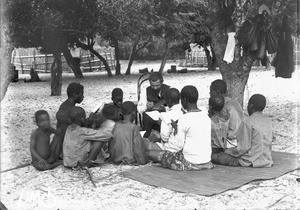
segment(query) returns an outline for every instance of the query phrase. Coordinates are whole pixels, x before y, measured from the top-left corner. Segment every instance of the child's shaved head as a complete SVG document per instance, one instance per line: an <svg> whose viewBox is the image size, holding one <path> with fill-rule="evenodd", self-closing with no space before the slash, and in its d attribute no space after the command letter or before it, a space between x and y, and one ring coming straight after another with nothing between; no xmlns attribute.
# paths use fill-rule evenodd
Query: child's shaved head
<svg viewBox="0 0 300 210"><path fill-rule="evenodd" d="M81 107L76 106L72 108L70 112L70 116L69 114L70 120L74 123L80 123L84 117L84 120L86 116L85 111L82 107Z"/></svg>
<svg viewBox="0 0 300 210"><path fill-rule="evenodd" d="M127 101L123 103L122 106L122 111L123 115L128 115L132 113L132 112L136 112L137 108L135 104L134 103L130 101Z"/></svg>
<svg viewBox="0 0 300 210"><path fill-rule="evenodd" d="M263 95L259 94L254 94L254 96L253 94L249 100L248 104L252 105L250 104L252 104L253 109L257 111L263 111L266 105L266 99Z"/></svg>
<svg viewBox="0 0 300 210"><path fill-rule="evenodd" d="M120 88L114 88L112 92L112 98L117 97L123 97L123 90Z"/></svg>
<svg viewBox="0 0 300 210"><path fill-rule="evenodd" d="M45 110L38 110L37 112L36 110L34 117L35 115L35 121L38 122L39 116L44 115L48 115L49 118L49 115L47 111Z"/></svg>
<svg viewBox="0 0 300 210"><path fill-rule="evenodd" d="M79 83L77 83L73 82L69 84L67 88L67 94L69 98L74 96L75 95L79 95L77 94L83 93L84 87Z"/></svg>
<svg viewBox="0 0 300 210"><path fill-rule="evenodd" d="M217 111L221 111L224 105L225 101L224 97L221 95L213 95L215 96L211 96L209 99L209 107L210 105L213 109L213 110Z"/></svg>
<svg viewBox="0 0 300 210"><path fill-rule="evenodd" d="M184 87L181 91L181 98L185 98L186 101L190 103L197 103L198 97L198 92L197 88L191 85L188 85Z"/></svg>
<svg viewBox="0 0 300 210"><path fill-rule="evenodd" d="M103 116L107 119L113 120L117 120L119 118L118 114L118 110L117 107L111 104L107 104L103 107L102 112Z"/></svg>
<svg viewBox="0 0 300 210"><path fill-rule="evenodd" d="M168 100L169 100L175 104L178 104L180 99L180 93L178 89L174 88L171 88L166 91L165 99Z"/></svg>
<svg viewBox="0 0 300 210"><path fill-rule="evenodd" d="M223 95L227 93L227 87L226 83L222 80L220 79L218 79L214 81L211 84L210 89L210 93L211 95L215 95L216 93L216 95L221 94Z"/></svg>

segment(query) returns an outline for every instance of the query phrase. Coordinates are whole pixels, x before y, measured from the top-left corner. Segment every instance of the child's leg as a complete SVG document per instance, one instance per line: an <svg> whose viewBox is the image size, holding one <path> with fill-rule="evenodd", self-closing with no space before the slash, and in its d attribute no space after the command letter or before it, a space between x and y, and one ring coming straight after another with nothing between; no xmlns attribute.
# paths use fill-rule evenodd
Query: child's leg
<svg viewBox="0 0 300 210"><path fill-rule="evenodd" d="M38 171L41 171L50 170L58 166L63 164L63 161L61 160L50 164L48 163L36 161L33 161L32 164Z"/></svg>
<svg viewBox="0 0 300 210"><path fill-rule="evenodd" d="M90 160L94 160L98 157L97 156L101 150L101 149L105 143L106 142L94 141L93 140L92 145L89 155L88 159Z"/></svg>
<svg viewBox="0 0 300 210"><path fill-rule="evenodd" d="M47 162L50 164L53 163L57 160L56 156L51 149L50 147L50 154L48 160L47 158Z"/></svg>
<svg viewBox="0 0 300 210"><path fill-rule="evenodd" d="M241 166L239 162L237 157L234 157L226 153L222 152L216 154L212 154L211 159L212 159L211 162L215 164L225 165L229 166L233 166L238 167L236 166Z"/></svg>
<svg viewBox="0 0 300 210"><path fill-rule="evenodd" d="M55 159L58 159L62 153L63 140L61 136L57 135L54 135L53 139L50 145L50 148Z"/></svg>
<svg viewBox="0 0 300 210"><path fill-rule="evenodd" d="M161 151L155 150L150 150L147 152L148 154L149 159L156 163L160 162L160 158L158 158L162 155L160 154L166 152L164 151L163 151L159 150Z"/></svg>
<svg viewBox="0 0 300 210"><path fill-rule="evenodd" d="M143 138L143 140L145 147L146 150L160 150L160 151L162 150L157 144L152 142L148 139L147 138Z"/></svg>
<svg viewBox="0 0 300 210"><path fill-rule="evenodd" d="M146 132L145 132L143 137L146 138L148 138L150 136L153 126L155 123L155 122L150 116L145 113L143 115L143 125Z"/></svg>

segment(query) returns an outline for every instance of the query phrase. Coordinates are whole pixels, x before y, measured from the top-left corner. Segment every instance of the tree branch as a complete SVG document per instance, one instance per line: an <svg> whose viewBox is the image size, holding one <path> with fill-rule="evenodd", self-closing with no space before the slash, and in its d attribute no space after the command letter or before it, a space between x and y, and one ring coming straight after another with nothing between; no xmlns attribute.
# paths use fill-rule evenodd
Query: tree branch
<svg viewBox="0 0 300 210"><path fill-rule="evenodd" d="M141 45L143 46L138 47L136 51L137 52L148 45L151 41L152 36L149 36L148 40Z"/></svg>

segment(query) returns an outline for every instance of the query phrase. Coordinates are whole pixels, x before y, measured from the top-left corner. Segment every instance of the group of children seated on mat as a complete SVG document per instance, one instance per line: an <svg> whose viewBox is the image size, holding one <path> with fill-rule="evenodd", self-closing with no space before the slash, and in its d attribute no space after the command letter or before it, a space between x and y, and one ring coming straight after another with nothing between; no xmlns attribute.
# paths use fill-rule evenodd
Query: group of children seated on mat
<svg viewBox="0 0 300 210"><path fill-rule="evenodd" d="M197 106L199 96L196 87L189 85L183 87L181 91L164 84L162 75L157 72L152 72L149 77L150 86L145 91L137 105L131 101L123 101L123 90L116 87L112 92L112 102L99 107L87 117L84 108L75 105L82 103L84 96L84 87L78 83L71 83L67 88L68 99L62 103L56 114L57 122L56 130L50 126L49 114L44 110L38 110L35 114L35 120L38 128L32 131L30 142L30 150L32 158L32 165L38 170L42 171L51 169L62 164L67 167L73 168L98 166L104 163L127 164L143 165L151 161L160 164L164 167L176 170L194 170L211 169L216 164L232 166L257 167L272 167L271 147L273 136L272 122L262 113L266 105L266 99L263 95L255 94L249 100L247 108L249 116L245 116L241 105L234 99L228 98L226 83L222 80L216 80L212 82L210 87L209 110ZM136 122L138 112L143 116L139 126ZM50 136L53 132L53 139L50 144ZM153 113L158 114L158 118L154 117Z"/></svg>

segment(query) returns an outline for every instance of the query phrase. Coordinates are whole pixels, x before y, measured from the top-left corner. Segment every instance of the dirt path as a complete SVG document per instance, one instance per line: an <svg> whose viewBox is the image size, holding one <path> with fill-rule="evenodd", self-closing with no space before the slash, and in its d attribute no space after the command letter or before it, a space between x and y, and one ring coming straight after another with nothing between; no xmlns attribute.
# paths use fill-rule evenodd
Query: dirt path
<svg viewBox="0 0 300 210"><path fill-rule="evenodd" d="M95 190L84 172L72 172L62 167L46 172L38 172L31 166L1 174L1 201L10 209L196 209L296 209L300 206L299 195L299 184L295 181L299 174L299 170L287 174L273 180L254 182L233 190L209 197L174 192L166 189L149 186L120 176L120 172L134 168L133 166L120 166L106 165L101 168L91 168L97 186ZM124 100L137 100L136 89L137 74L107 78L105 74L93 73L87 73L84 80L75 80L72 74L64 74L62 96L58 97L50 97L50 75L40 75L44 82L36 83L28 83L20 82L10 84L6 96L1 104L1 171L30 161L29 146L30 131L34 128L33 117L34 112L39 109L45 109L49 112L53 125L55 125L55 114L59 106L66 98L66 86L73 81L79 81L85 86L85 99L81 105L88 113L97 105L110 100L110 94L112 89L117 86L122 87L124 91ZM299 69L291 79L274 78L274 70L266 71L259 69L252 69L245 95L245 101L254 93L263 93L267 98L267 106L265 113L273 120L276 139L273 145L273 150L300 154L299 142ZM209 86L212 81L221 77L220 72L209 72L205 70L191 70L186 74L164 74L165 82L179 89L188 84L196 85L199 92L199 105L206 106L209 94ZM133 73L137 73L140 68L158 69L159 63L135 63L133 67ZM172 64L168 62L167 69ZM121 68L126 69L125 65Z"/></svg>

